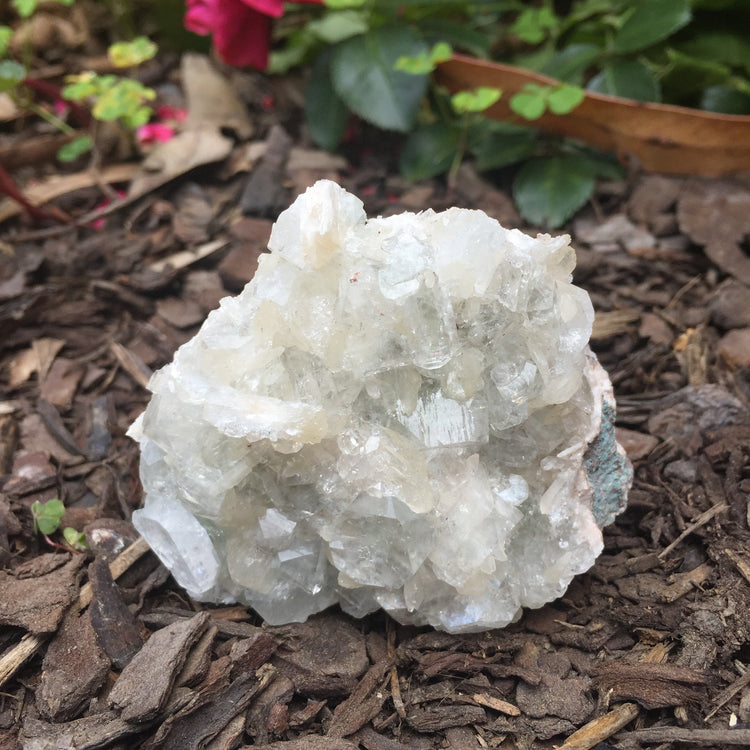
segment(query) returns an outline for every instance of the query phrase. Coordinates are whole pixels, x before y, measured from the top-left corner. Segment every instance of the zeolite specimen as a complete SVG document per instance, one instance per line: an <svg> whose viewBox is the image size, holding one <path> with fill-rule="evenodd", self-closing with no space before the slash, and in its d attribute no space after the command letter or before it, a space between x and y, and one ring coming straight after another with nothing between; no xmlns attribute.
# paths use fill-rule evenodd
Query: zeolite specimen
<svg viewBox="0 0 750 750"><path fill-rule="evenodd" d="M272 625L300 620L335 603L357 617L383 606L396 620L460 632L503 626L517 617L522 607L537 607L562 595L573 576L589 568L603 547L601 529L623 508L632 472L615 439L610 381L587 346L594 314L588 295L570 283L575 257L567 237L532 236L503 228L482 212L455 208L367 220L361 202L331 181L316 183L278 218L254 279L237 298L225 298L199 331L151 381L152 401L129 433L140 442L145 507L132 516L136 527L190 595L202 601L247 603Z"/></svg>

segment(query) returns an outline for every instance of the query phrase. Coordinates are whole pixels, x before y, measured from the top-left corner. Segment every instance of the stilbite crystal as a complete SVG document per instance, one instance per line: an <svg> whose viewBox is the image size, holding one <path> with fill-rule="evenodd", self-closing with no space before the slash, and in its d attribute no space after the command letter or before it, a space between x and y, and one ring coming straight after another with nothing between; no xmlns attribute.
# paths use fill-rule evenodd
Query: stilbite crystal
<svg viewBox="0 0 750 750"><path fill-rule="evenodd" d="M482 212L457 208L367 220L361 202L334 183L321 180L279 217L254 279L237 298L225 298L199 331L152 380L153 399L129 432L141 444L145 508L134 513L133 523L192 597L208 602L245 602L272 624L300 620L337 602L356 617L382 606L400 621L460 632L504 626L525 606L538 607L563 594L573 576L589 568L603 547L601 529L623 508L633 472L614 437L612 392L607 376L587 346L594 314L588 295L570 282L575 259L567 237L532 236L503 228Z"/></svg>

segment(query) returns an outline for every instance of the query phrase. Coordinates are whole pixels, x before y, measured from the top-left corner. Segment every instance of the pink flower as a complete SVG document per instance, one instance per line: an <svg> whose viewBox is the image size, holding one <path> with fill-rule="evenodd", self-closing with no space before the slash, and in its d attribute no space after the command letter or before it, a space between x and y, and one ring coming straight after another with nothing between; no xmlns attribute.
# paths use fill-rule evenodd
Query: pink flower
<svg viewBox="0 0 750 750"><path fill-rule="evenodd" d="M282 17L284 10L283 0L186 0L186 11L184 19L184 28L201 35L213 34L213 44L221 59L228 64L238 67L250 66L262 70L267 68L271 36L271 19ZM304 2L320 4L323 0L300 0Z"/></svg>
<svg viewBox="0 0 750 750"><path fill-rule="evenodd" d="M69 109L69 103L59 98L56 98L53 105L53 109L56 116L61 119L65 119L68 113Z"/></svg>
<svg viewBox="0 0 750 750"><path fill-rule="evenodd" d="M171 127L162 123L155 122L142 125L136 129L136 139L141 147L169 141L174 135L174 129Z"/></svg>

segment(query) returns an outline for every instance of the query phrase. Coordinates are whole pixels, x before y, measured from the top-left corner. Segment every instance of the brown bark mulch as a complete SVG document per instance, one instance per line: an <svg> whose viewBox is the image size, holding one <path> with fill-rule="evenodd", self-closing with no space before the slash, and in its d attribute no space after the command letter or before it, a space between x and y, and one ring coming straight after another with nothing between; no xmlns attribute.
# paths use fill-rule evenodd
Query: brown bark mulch
<svg viewBox="0 0 750 750"><path fill-rule="evenodd" d="M628 510L605 532L605 551L591 571L575 580L565 596L502 630L460 636L400 626L380 612L358 621L332 609L301 624L267 628L247 607L206 606L189 600L137 538L128 518L141 502L137 448L123 433L147 403L149 374L166 363L224 295L237 292L252 275L276 212L318 177L333 177L364 199L370 215L460 205L484 209L507 226L522 225L507 195L464 166L451 192L439 181L407 186L372 153L353 167L304 148L295 161L272 155L247 175L229 177L218 167L203 168L107 216L103 227L35 229L15 219L0 226L0 742L0 748L260 748L284 750L543 748L719 748L750 746L750 561L748 514L750 487L750 189L745 181L637 176L600 186L592 203L567 227L580 256L575 280L590 292L598 314L592 343L612 379L618 398L618 433L636 467ZM33 531L30 505L57 496L66 504L63 524L84 531L91 551L80 555L52 548ZM87 198L67 197L66 211Z"/></svg>

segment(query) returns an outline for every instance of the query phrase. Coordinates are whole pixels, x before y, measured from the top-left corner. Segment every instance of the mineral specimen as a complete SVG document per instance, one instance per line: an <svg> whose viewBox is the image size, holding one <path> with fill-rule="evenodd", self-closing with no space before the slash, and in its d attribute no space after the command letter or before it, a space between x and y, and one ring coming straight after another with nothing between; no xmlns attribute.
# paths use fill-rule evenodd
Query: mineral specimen
<svg viewBox="0 0 750 750"><path fill-rule="evenodd" d="M279 217L254 279L237 298L225 298L199 331L151 381L152 401L129 433L140 442L145 508L133 514L134 524L191 597L208 602L246 602L271 624L300 620L335 603L356 617L382 607L400 621L460 632L503 626L517 617L522 607L538 607L562 594L574 575L589 568L602 548L602 530L624 506L632 472L614 437L612 393L608 378L587 346L594 314L588 295L570 283L575 257L567 237L532 236L503 228L482 212L457 208L367 220L361 202L334 183L321 180Z"/></svg>

